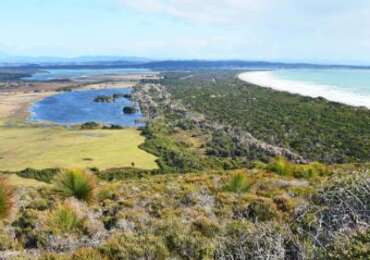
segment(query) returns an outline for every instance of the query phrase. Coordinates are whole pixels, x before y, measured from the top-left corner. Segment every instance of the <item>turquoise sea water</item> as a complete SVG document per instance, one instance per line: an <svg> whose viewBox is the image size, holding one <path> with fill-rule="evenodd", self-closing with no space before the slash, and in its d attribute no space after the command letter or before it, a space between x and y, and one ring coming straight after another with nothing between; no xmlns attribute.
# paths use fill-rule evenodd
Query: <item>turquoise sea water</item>
<svg viewBox="0 0 370 260"><path fill-rule="evenodd" d="M274 71L273 74L277 77L282 79L287 80L299 81L307 83L321 85L330 86L335 89L349 92L360 95L370 96L370 70L344 69L317 69L315 70L301 69L299 70L282 70Z"/></svg>
<svg viewBox="0 0 370 260"><path fill-rule="evenodd" d="M105 124L112 124L124 126L134 127L143 125L137 121L142 118L142 114L139 112L129 115L123 113L123 107L136 105L126 98L120 98L111 103L98 103L93 100L100 95L105 95L110 96L114 94L127 94L131 92L131 89L127 88L123 88L121 89L110 89L86 90L67 92L48 97L34 104L31 108L31 113L30 122L41 122L45 121L63 125L67 125L80 124L92 121Z"/></svg>

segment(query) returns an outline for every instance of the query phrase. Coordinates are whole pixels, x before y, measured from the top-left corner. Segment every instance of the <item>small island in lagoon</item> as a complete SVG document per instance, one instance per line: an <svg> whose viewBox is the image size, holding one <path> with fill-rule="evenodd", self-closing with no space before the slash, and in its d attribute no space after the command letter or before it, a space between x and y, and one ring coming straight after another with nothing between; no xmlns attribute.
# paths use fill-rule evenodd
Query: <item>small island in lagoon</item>
<svg viewBox="0 0 370 260"><path fill-rule="evenodd" d="M97 96L94 100L94 102L101 103L109 103L114 102L118 99L123 98L125 98L129 100L133 99L131 94L124 93L126 94L118 93L114 93L113 95L109 96L105 95L101 95Z"/></svg>
<svg viewBox="0 0 370 260"><path fill-rule="evenodd" d="M101 103L110 103L114 101L113 97L111 96L99 95L101 96L97 96L94 100L94 102Z"/></svg>
<svg viewBox="0 0 370 260"><path fill-rule="evenodd" d="M125 106L123 109L123 113L126 114L130 114L128 115L135 114L137 112L137 108L133 106Z"/></svg>

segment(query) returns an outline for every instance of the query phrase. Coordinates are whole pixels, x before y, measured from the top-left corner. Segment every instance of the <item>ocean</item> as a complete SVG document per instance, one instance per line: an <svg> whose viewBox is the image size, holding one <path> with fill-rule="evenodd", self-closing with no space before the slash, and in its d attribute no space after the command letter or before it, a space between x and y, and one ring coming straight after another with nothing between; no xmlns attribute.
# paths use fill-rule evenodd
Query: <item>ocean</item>
<svg viewBox="0 0 370 260"><path fill-rule="evenodd" d="M300 94L305 96L316 97L323 97L329 100L355 106L364 106L370 109L370 70L360 69L286 69L284 70L263 71L251 72L246 72L239 75L239 78L245 81L258 85L292 93Z"/></svg>

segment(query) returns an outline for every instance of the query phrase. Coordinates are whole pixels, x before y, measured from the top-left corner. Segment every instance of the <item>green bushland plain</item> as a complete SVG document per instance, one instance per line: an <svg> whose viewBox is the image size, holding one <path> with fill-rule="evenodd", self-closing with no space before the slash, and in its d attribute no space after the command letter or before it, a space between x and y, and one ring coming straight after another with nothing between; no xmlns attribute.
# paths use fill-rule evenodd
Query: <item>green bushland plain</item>
<svg viewBox="0 0 370 260"><path fill-rule="evenodd" d="M249 132L255 137L268 143L287 148L309 159L329 163L365 162L370 160L370 113L369 109L348 106L320 98L316 99L260 87L239 80L235 71L195 71L180 73L165 73L161 82L176 99L180 100L184 105L192 110L203 114L210 120L241 128ZM227 136L215 136L213 144L210 144L209 150L216 154L223 151L218 151L220 138L231 143ZM226 148L226 153L232 154L236 151L229 150L230 146L236 146L232 144L220 148Z"/></svg>

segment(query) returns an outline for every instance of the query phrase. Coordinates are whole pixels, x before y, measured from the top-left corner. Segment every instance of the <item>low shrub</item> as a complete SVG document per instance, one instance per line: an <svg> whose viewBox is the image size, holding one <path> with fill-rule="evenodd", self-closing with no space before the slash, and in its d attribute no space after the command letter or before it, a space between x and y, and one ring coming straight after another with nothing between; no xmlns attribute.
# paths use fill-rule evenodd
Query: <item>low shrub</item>
<svg viewBox="0 0 370 260"><path fill-rule="evenodd" d="M12 224L13 229L14 227L15 236L17 240L22 246L23 248L28 249L40 248L44 246L47 242L47 235L45 232L41 232L37 227L39 224L39 212L34 210L28 209L21 209L16 220Z"/></svg>
<svg viewBox="0 0 370 260"><path fill-rule="evenodd" d="M273 198L273 201L278 209L284 212L290 212L292 211L294 207L294 202L293 204L292 198L291 200L288 196L284 196L280 195L282 196L277 196Z"/></svg>
<svg viewBox="0 0 370 260"><path fill-rule="evenodd" d="M217 223L207 218L203 217L199 217L199 218L195 220L192 224L193 229L200 232L203 235L207 237L214 237L220 232L221 228Z"/></svg>
<svg viewBox="0 0 370 260"><path fill-rule="evenodd" d="M28 209L35 209L41 211L48 209L49 205L49 203L47 199L41 198L36 198L38 199L33 199L27 206Z"/></svg>
<svg viewBox="0 0 370 260"><path fill-rule="evenodd" d="M148 177L152 175L154 175L158 172L155 170L148 170L129 167L125 167L123 168L114 168L98 172L97 174L98 178L99 178L106 181L114 181L133 178L141 178Z"/></svg>
<svg viewBox="0 0 370 260"><path fill-rule="evenodd" d="M359 229L365 225L366 228L370 222L370 184L369 171L340 175L336 175L332 177L318 190L311 196L310 203L303 207L298 208L295 212L295 221L292 230L301 234L310 239L315 252L326 247L339 238L348 236L348 232Z"/></svg>
<svg viewBox="0 0 370 260"><path fill-rule="evenodd" d="M51 183L54 177L62 171L61 169L55 168L54 168L39 170L31 168L27 168L17 173L17 175L24 178L28 178L33 179L47 183Z"/></svg>
<svg viewBox="0 0 370 260"><path fill-rule="evenodd" d="M370 253L370 228L365 229L357 231L350 235L346 236L342 236L331 244L324 252L322 259L326 259L338 260L345 259L369 259Z"/></svg>
<svg viewBox="0 0 370 260"><path fill-rule="evenodd" d="M278 216L277 211L277 210L274 204L269 201L265 200L256 200L249 204L246 211L246 217L252 221L255 222L260 222L269 221L274 219Z"/></svg>
<svg viewBox="0 0 370 260"><path fill-rule="evenodd" d="M298 256L298 252L293 254L294 250L289 242L291 240L288 232L282 227L276 224L264 223L252 224L240 221L236 221L227 225L225 234L220 240L216 249L214 259L303 259Z"/></svg>
<svg viewBox="0 0 370 260"><path fill-rule="evenodd" d="M78 250L72 255L71 260L108 260L109 258L102 255L98 250L90 248L83 248Z"/></svg>
<svg viewBox="0 0 370 260"><path fill-rule="evenodd" d="M162 238L147 234L140 235L126 234L120 234L112 238L106 243L100 247L100 251L102 254L110 259L141 259L154 260L169 259L169 253L166 247L161 239Z"/></svg>
<svg viewBox="0 0 370 260"><path fill-rule="evenodd" d="M100 129L101 127L101 125L97 123L92 121L93 122L87 122L81 125L80 128L84 130Z"/></svg>
<svg viewBox="0 0 370 260"><path fill-rule="evenodd" d="M10 214L12 210L14 205L13 198L13 189L8 183L5 178L1 177L0 178L0 220L3 219L7 218Z"/></svg>
<svg viewBox="0 0 370 260"><path fill-rule="evenodd" d="M0 252L2 251L14 249L16 248L16 241L12 238L10 234L5 231L4 227L0 225Z"/></svg>

